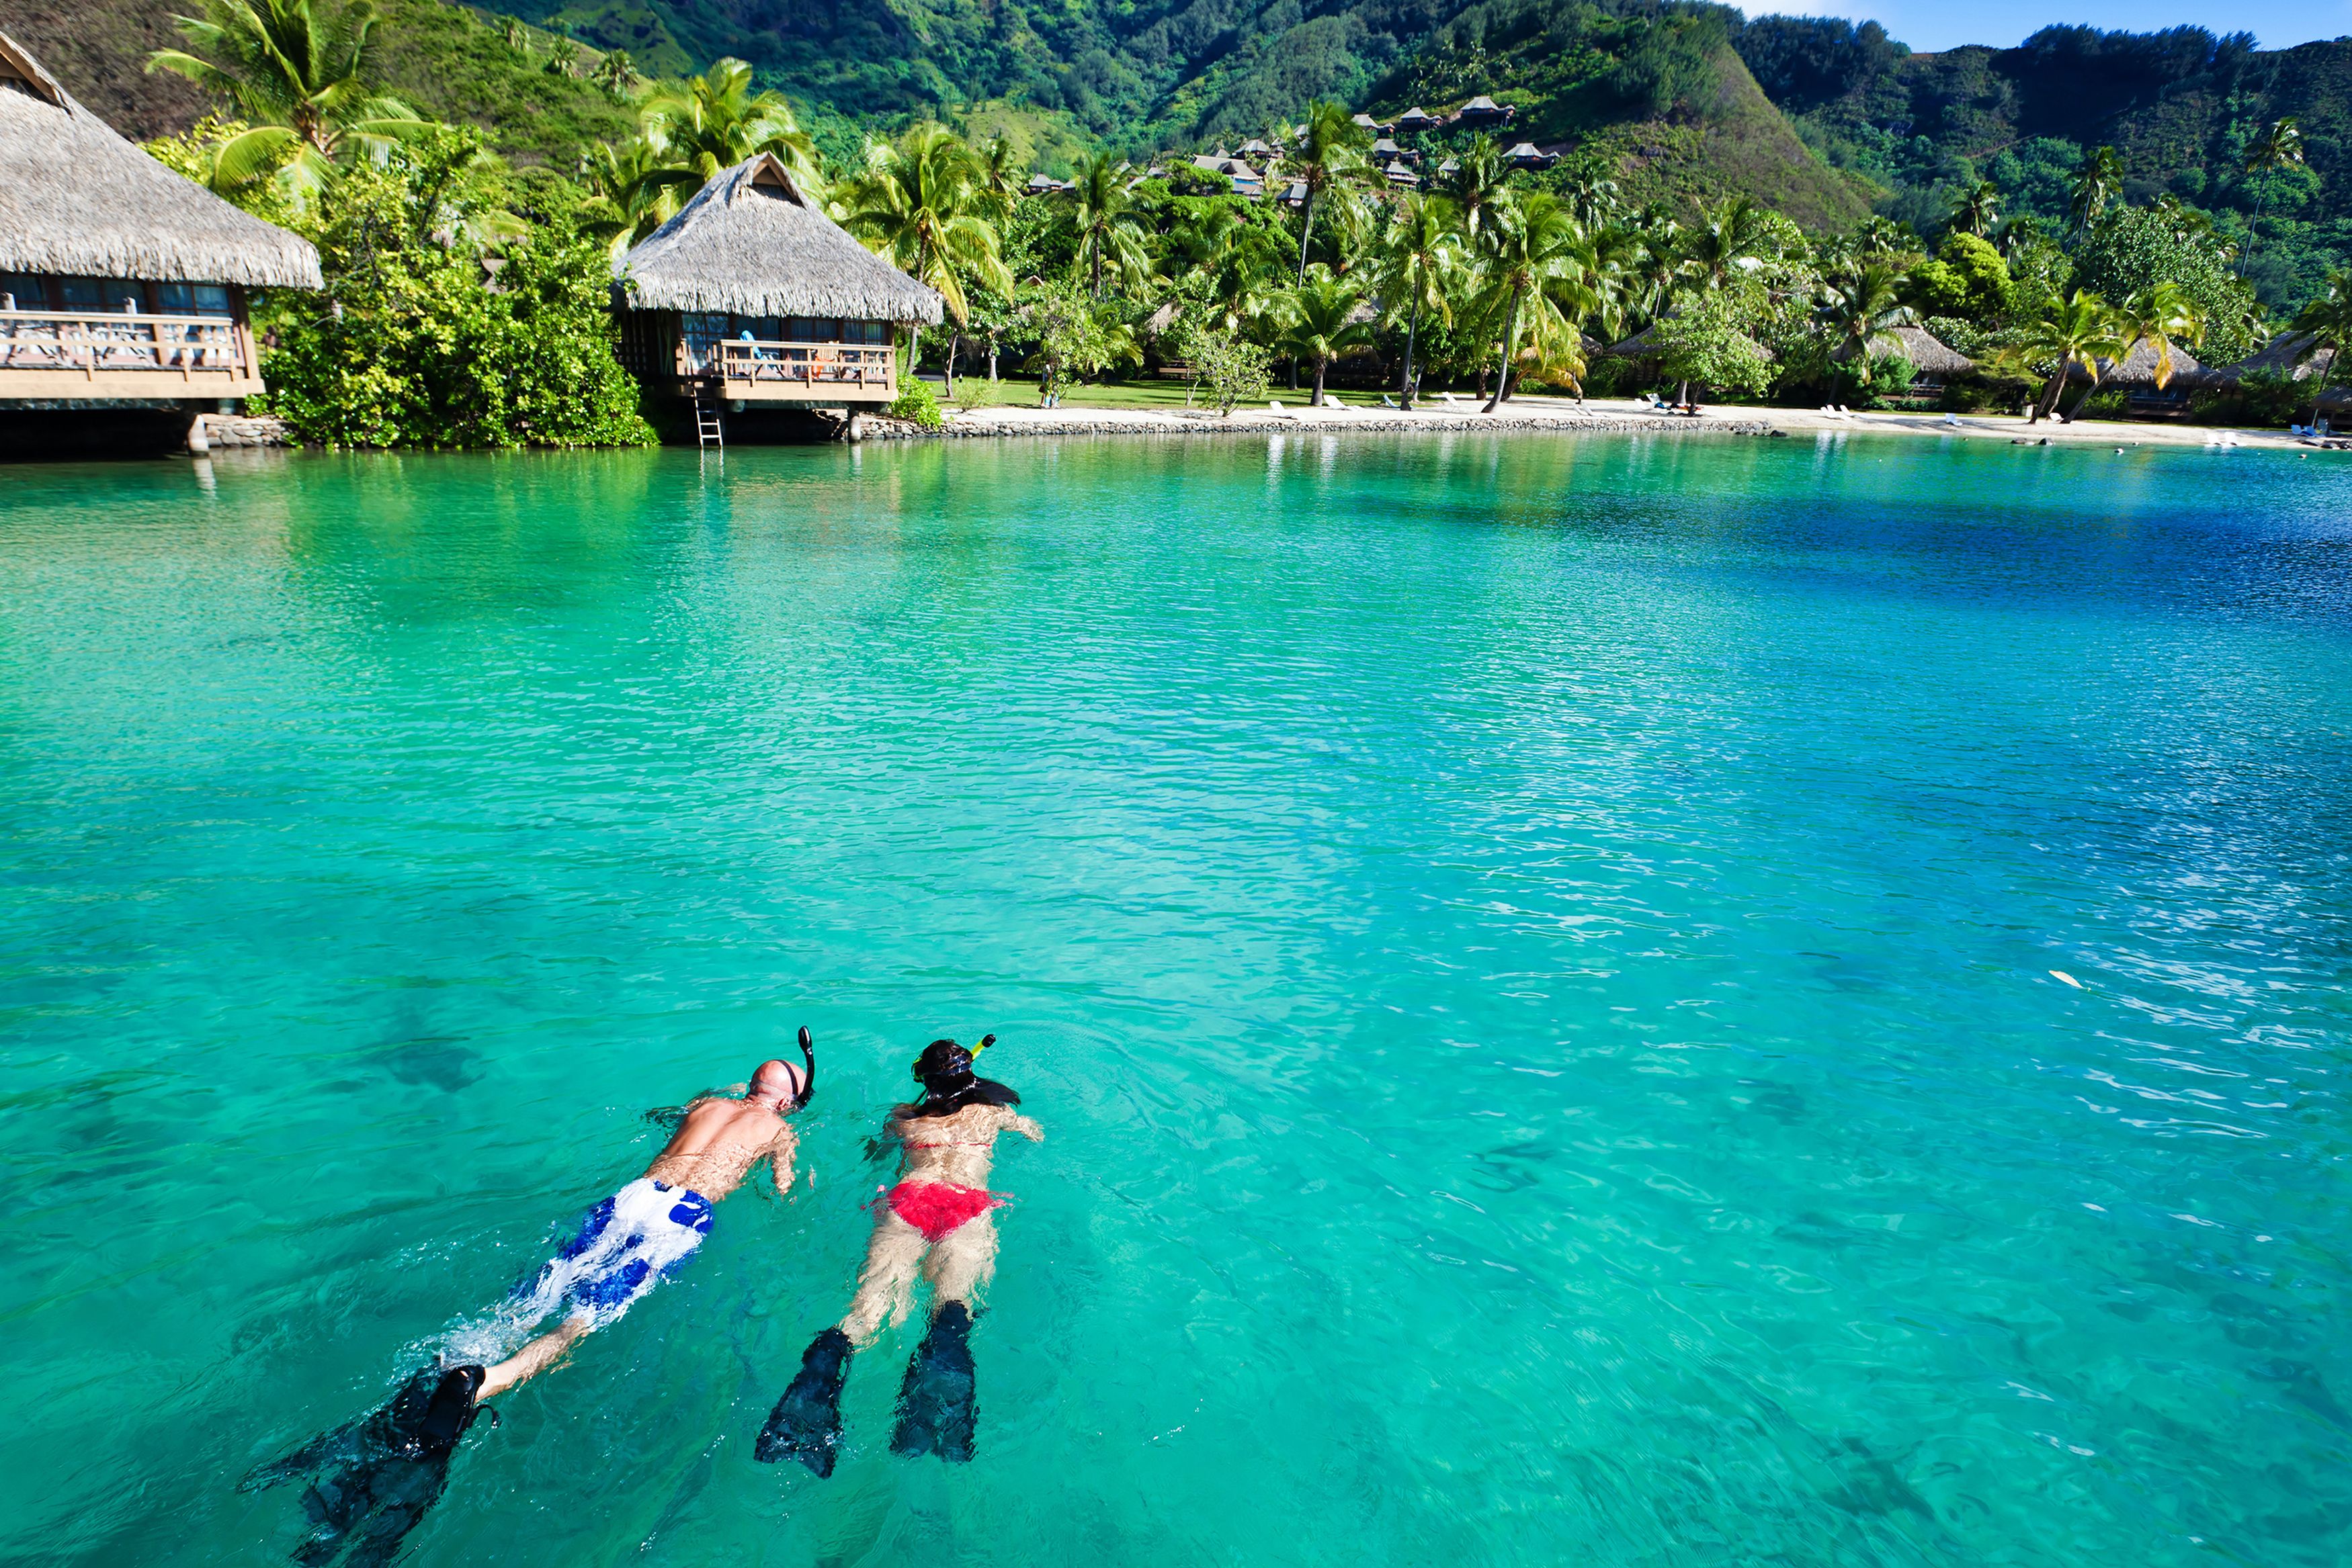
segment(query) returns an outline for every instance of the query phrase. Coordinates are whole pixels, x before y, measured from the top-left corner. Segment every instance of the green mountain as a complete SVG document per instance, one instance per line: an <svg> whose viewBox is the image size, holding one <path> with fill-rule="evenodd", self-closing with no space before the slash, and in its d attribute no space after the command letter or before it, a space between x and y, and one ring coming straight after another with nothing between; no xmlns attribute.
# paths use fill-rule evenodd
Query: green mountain
<svg viewBox="0 0 2352 1568"><path fill-rule="evenodd" d="M551 34L628 54L648 74L675 73L736 54L809 106L821 143L835 154L853 151L860 126L883 129L917 114L942 114L982 134L1004 134L1051 170L1099 144L1136 152L1244 139L1291 122L1312 98L1335 96L1372 110L1444 109L1484 92L1516 110L1510 137L1565 150L1576 172L1613 179L1634 200L1749 193L1813 227L1846 228L1874 209L1933 233L1961 187L1990 178L2011 213L2063 219L2077 170L2100 145L2118 148L2133 202L2169 197L2196 206L2244 253L2243 267L2274 305L2298 301L2352 251L2352 39L2262 52L2249 37L2184 27L2145 36L2052 26L2015 48L1913 53L1872 23L1742 15L1699 0L508 0L536 30L536 47L511 47L504 16L437 0L380 0L379 65L386 85L430 114L488 125L504 152L567 163L585 141L623 134L626 113L591 84L554 69ZM140 71L146 51L175 41L167 0L0 0L0 26L29 45L88 102L134 135L184 127L205 106L190 83ZM2249 175L2243 156L2251 140L2283 115L2300 120L2306 163Z"/></svg>
<svg viewBox="0 0 2352 1568"><path fill-rule="evenodd" d="M2262 52L2248 34L2220 37L2192 26L2138 36L2072 26L2045 28L2014 49L1967 47L1933 54L1912 54L1874 25L1772 16L1745 26L1738 47L1768 94L1828 161L1882 186L1881 210L1927 230L1943 218L1959 187L1988 178L2000 187L2007 211L2063 221L2075 177L2091 151L2116 146L2126 172L2125 197L2137 204L2171 197L2202 209L2245 250L2244 269L2274 305L2305 298L2352 250L2352 39ZM2245 150L2268 124L2289 115L2299 120L2306 162L2302 167L2249 174Z"/></svg>

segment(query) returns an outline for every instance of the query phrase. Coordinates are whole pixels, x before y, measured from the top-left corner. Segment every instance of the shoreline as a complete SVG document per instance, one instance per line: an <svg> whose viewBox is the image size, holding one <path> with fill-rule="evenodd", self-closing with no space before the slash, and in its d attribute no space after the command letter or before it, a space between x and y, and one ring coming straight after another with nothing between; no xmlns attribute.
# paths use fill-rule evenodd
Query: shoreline
<svg viewBox="0 0 2352 1568"><path fill-rule="evenodd" d="M1419 433L1702 434L1761 437L1861 433L1990 440L2033 445L2229 447L2347 450L2352 444L2250 428L2089 421L2065 425L2048 419L2029 427L2023 415L1922 413L1889 411L1848 413L1722 405L1692 416L1661 413L1640 402L1516 396L1507 409L1486 416L1471 399L1447 408L1425 404L1412 411L1360 406L1236 410L1229 418L1203 411L1073 407L1051 409L1001 406L950 412L940 430L926 432L899 421L865 418L865 439L962 439L1086 435L1201 435L1305 432Z"/></svg>

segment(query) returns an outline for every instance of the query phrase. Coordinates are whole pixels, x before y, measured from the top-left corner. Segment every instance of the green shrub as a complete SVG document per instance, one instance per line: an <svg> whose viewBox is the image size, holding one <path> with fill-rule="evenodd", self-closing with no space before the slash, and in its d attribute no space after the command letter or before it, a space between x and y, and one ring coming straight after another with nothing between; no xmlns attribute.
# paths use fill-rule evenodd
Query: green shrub
<svg viewBox="0 0 2352 1568"><path fill-rule="evenodd" d="M2250 372L2231 385L2193 393L2190 399L2190 417L2195 423L2229 425L2279 426L2300 422L2307 413L2313 387L2279 371L2265 370Z"/></svg>
<svg viewBox="0 0 2352 1568"><path fill-rule="evenodd" d="M935 430L941 427L943 419L939 400L929 383L918 378L910 377L902 384L900 394L884 411L889 417L910 422L926 430Z"/></svg>
<svg viewBox="0 0 2352 1568"><path fill-rule="evenodd" d="M560 210L496 252L488 237L521 227L498 205L497 169L482 162L479 133L444 128L396 145L379 162L362 160L328 188L320 207L319 244L328 287L320 294L290 297L265 368L273 388L267 403L304 440L345 446L511 447L651 444L655 435L637 412L638 390L615 358L608 253Z"/></svg>

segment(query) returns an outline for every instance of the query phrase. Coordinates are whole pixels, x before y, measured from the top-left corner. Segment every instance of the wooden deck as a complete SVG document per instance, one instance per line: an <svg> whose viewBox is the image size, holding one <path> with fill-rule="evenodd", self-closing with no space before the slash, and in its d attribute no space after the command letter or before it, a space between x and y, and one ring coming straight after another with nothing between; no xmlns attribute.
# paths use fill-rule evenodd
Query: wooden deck
<svg viewBox="0 0 2352 1568"><path fill-rule="evenodd" d="M894 350L886 345L730 340L716 345L717 351L696 361L681 348L681 379L705 378L720 398L748 402L890 403L897 396Z"/></svg>
<svg viewBox="0 0 2352 1568"><path fill-rule="evenodd" d="M241 397L263 392L252 335L247 322L232 317L14 310L0 312L0 397L127 398Z"/></svg>

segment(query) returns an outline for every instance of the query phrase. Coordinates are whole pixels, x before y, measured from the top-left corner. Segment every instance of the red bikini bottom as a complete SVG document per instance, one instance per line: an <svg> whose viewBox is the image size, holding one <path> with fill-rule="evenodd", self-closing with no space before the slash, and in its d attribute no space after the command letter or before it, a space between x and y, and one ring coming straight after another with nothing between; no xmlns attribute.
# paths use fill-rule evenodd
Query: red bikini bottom
<svg viewBox="0 0 2352 1568"><path fill-rule="evenodd" d="M887 1199L893 1213L917 1228L932 1243L940 1242L966 1223L1005 1201L987 1191L942 1183L904 1180L889 1191Z"/></svg>

